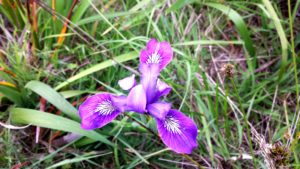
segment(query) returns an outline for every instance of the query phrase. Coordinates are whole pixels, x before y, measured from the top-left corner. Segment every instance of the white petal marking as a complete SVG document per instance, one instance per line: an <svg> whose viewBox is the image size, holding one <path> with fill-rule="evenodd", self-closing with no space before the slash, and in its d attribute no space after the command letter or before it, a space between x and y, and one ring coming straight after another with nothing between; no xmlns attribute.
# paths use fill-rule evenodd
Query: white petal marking
<svg viewBox="0 0 300 169"><path fill-rule="evenodd" d="M154 64L152 63L156 64L161 62L161 57L158 53L159 47L160 49L160 45L159 43L156 47L156 48L155 52L151 54L148 58L146 62L148 64Z"/></svg>
<svg viewBox="0 0 300 169"><path fill-rule="evenodd" d="M150 56L149 56L146 62L148 64L156 63L160 63L161 59L161 57L157 54L159 53L154 53Z"/></svg>
<svg viewBox="0 0 300 169"><path fill-rule="evenodd" d="M170 132L174 134L181 134L181 132L179 122L177 119L173 119L175 118L168 116L170 117L167 117L165 118L164 127Z"/></svg>
<svg viewBox="0 0 300 169"><path fill-rule="evenodd" d="M99 113L101 115L108 115L112 113L114 110L115 112L115 109L110 100L105 100L101 102L100 102L94 111L95 113Z"/></svg>

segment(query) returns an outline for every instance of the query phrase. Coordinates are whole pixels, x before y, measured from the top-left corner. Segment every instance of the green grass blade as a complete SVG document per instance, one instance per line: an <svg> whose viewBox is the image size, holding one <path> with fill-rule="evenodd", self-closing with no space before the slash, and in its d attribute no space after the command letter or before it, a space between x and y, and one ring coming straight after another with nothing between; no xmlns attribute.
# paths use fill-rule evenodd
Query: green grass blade
<svg viewBox="0 0 300 169"><path fill-rule="evenodd" d="M186 64L186 69L187 75L186 84L185 93L180 105L179 109L178 110L180 111L184 104L184 101L185 103L187 98L190 88L191 90L191 83L192 75L191 71L192 72L190 63L189 62L185 62Z"/></svg>
<svg viewBox="0 0 300 169"><path fill-rule="evenodd" d="M122 139L120 138L118 138L119 141L127 147L135 154L136 154L138 158L142 160L144 163L149 164L149 162L136 150L126 142Z"/></svg>
<svg viewBox="0 0 300 169"><path fill-rule="evenodd" d="M270 1L268 0L262 0L262 1L266 8L269 13L270 16L273 21L278 34L280 39L282 51L281 63L281 67L279 72L278 81L280 81L285 70L286 64L287 66L288 48L288 42L284 31L278 16L277 15Z"/></svg>
<svg viewBox="0 0 300 169"><path fill-rule="evenodd" d="M22 95L17 91L10 87L0 85L0 93L1 93L11 101L20 106L22 106L23 102L22 99Z"/></svg>
<svg viewBox="0 0 300 169"><path fill-rule="evenodd" d="M33 91L45 99L57 108L67 115L73 119L79 120L79 118L77 114L77 109L71 104L61 95L58 93L52 88L46 84L43 83L38 81L29 81L31 82L27 83L25 87Z"/></svg>
<svg viewBox="0 0 300 169"><path fill-rule="evenodd" d="M73 15L71 19L72 22L75 23L80 19L81 19L81 18L86 11L90 5L91 4L87 1L80 1L80 3L78 7L77 6L76 10Z"/></svg>
<svg viewBox="0 0 300 169"><path fill-rule="evenodd" d="M77 163L88 160L94 158L103 156L107 155L112 154L112 152L109 152L101 154L86 156L82 156L76 157L72 159L66 159L55 164L51 166L46 168L46 169L50 169L55 168L66 165L73 163Z"/></svg>
<svg viewBox="0 0 300 169"><path fill-rule="evenodd" d="M243 41L235 40L228 41L222 40L198 40L196 41L187 41L179 43L173 44L171 45L174 46L183 46L200 45L229 45L233 44L238 45L244 45L244 42Z"/></svg>
<svg viewBox="0 0 300 169"><path fill-rule="evenodd" d="M127 17L134 14L137 15L140 13L137 11L128 11L124 12L115 12L102 14L108 19L119 17ZM101 21L104 19L100 16L98 15L94 15L92 16L86 17L76 22L73 23L75 23L79 26L86 24L93 23L97 21Z"/></svg>
<svg viewBox="0 0 300 169"><path fill-rule="evenodd" d="M13 108L8 111L10 111L11 119L13 123L30 124L42 127L74 133L77 134L88 137L92 139L97 140L111 146L114 146L114 144L108 140L107 141L106 137L93 130L85 130L81 129L80 125L78 122L59 116L52 114L39 111L31 109L19 108Z"/></svg>
<svg viewBox="0 0 300 169"><path fill-rule="evenodd" d="M144 156L145 159L148 159L154 156L160 155L161 154L165 152L165 151L169 151L170 150L169 148L165 148L165 149L160 150L156 152L151 153ZM138 158L134 160L133 160L129 166L126 168L129 169L134 168L135 167L141 163L142 161Z"/></svg>
<svg viewBox="0 0 300 169"><path fill-rule="evenodd" d="M130 52L125 54L124 54L114 58L114 60L110 59L102 62L87 69L82 71L74 76L71 77L64 82L63 82L56 87L55 90L58 90L79 79L96 72L103 69L107 68L116 64L117 64L118 61L120 63L125 62L131 60L132 60L138 57L138 53L136 52Z"/></svg>
<svg viewBox="0 0 300 169"><path fill-rule="evenodd" d="M169 7L166 11L167 13L175 11L180 9L184 6L188 4L192 3L196 0L177 0L176 2L171 5L171 7Z"/></svg>
<svg viewBox="0 0 300 169"><path fill-rule="evenodd" d="M205 3L205 5L216 9L222 12L226 15L233 21L238 32L245 44L245 47L250 56L255 58L256 56L255 48L253 46L253 42L250 36L250 33L248 29L247 28L246 24L240 14L238 13L234 10L227 6L221 4L213 3Z"/></svg>
<svg viewBox="0 0 300 169"><path fill-rule="evenodd" d="M66 99L74 97L87 93L89 93L89 91L77 90L65 90L67 91L58 92Z"/></svg>

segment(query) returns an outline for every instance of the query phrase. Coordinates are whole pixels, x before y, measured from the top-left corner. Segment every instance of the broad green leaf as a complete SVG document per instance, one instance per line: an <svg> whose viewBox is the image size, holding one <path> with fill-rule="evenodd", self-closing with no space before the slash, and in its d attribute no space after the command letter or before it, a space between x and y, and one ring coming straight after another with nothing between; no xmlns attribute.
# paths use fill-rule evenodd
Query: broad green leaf
<svg viewBox="0 0 300 169"><path fill-rule="evenodd" d="M138 53L136 52L129 52L131 53L127 53L114 58L114 60L110 59L109 59L91 67L87 69L82 71L74 76L71 77L64 82L63 82L56 87L55 90L58 90L79 79L96 72L103 69L107 68L116 64L118 63L116 62L120 62L120 63L135 59L136 58L138 57Z"/></svg>
<svg viewBox="0 0 300 169"><path fill-rule="evenodd" d="M31 81L27 83L25 87L33 91L45 99L57 108L67 115L73 119L78 120L79 120L79 118L77 114L77 109L65 99L65 98L52 88L46 84L43 83L38 81Z"/></svg>
<svg viewBox="0 0 300 169"><path fill-rule="evenodd" d="M18 105L18 106L22 106L23 102L22 100L22 96L19 92L12 88L7 86L0 85L0 93L1 93L11 101Z"/></svg>
<svg viewBox="0 0 300 169"><path fill-rule="evenodd" d="M108 140L107 141L106 136L104 136L97 132L93 130L83 130L78 122L72 120L56 115L39 111L31 109L19 108L12 108L8 111L10 111L11 119L13 123L28 124L30 124L42 127L74 133L77 134L88 137L94 140L97 140L104 143L109 145L114 146L114 144Z"/></svg>

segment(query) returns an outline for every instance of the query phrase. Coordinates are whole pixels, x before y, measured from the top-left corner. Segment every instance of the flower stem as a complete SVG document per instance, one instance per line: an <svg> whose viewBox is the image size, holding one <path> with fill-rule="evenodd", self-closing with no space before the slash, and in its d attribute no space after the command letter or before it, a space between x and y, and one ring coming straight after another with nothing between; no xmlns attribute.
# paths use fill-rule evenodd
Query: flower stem
<svg viewBox="0 0 300 169"><path fill-rule="evenodd" d="M203 169L203 168L198 162L194 160L189 156L186 154L181 154L181 155L196 165L199 169Z"/></svg>

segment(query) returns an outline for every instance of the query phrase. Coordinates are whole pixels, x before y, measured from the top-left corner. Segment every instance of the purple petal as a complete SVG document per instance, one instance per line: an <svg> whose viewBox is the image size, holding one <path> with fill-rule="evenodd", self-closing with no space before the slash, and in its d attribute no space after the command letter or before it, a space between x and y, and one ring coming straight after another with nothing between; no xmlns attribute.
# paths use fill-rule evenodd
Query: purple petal
<svg viewBox="0 0 300 169"><path fill-rule="evenodd" d="M118 109L119 110L122 112L127 111L127 97L123 95L119 96L115 96L113 95L112 94L111 99L113 103Z"/></svg>
<svg viewBox="0 0 300 169"><path fill-rule="evenodd" d="M144 89L142 85L140 84L131 89L131 90L128 95L127 99L127 103L128 109L139 113L144 113L146 110L146 102L147 104L146 94Z"/></svg>
<svg viewBox="0 0 300 169"><path fill-rule="evenodd" d="M156 92L157 79L159 75L159 69L158 65L150 64L151 65L145 64L141 64L139 67L139 69L142 74L141 82L145 90L147 99L147 104L152 103L153 100L155 96Z"/></svg>
<svg viewBox="0 0 300 169"><path fill-rule="evenodd" d="M157 103L153 103L149 105L147 105L147 109L149 113L153 116L158 119L163 120L171 108L171 104L170 103L162 102L155 102Z"/></svg>
<svg viewBox="0 0 300 169"><path fill-rule="evenodd" d="M119 86L124 90L129 90L135 86L136 85L135 76L133 73L131 76L125 78L118 81Z"/></svg>
<svg viewBox="0 0 300 169"><path fill-rule="evenodd" d="M159 42L155 39L150 39L147 44L146 47L147 49L150 53L154 53L157 49L159 46Z"/></svg>
<svg viewBox="0 0 300 169"><path fill-rule="evenodd" d="M167 84L159 79L158 78L156 88L156 92L154 101L158 100L161 96L165 96L165 95L169 94L172 88Z"/></svg>
<svg viewBox="0 0 300 169"><path fill-rule="evenodd" d="M160 48L158 52L158 55L162 58L160 64L160 69L162 69L166 67L171 61L173 56L173 51L170 44L167 42L161 42L160 44Z"/></svg>
<svg viewBox="0 0 300 169"><path fill-rule="evenodd" d="M140 62L143 64L157 64L159 65L159 69L161 70L167 66L172 59L173 55L173 51L170 44L167 42L162 42L160 43L155 40L156 39L151 39L147 44L146 49L142 50L140 54Z"/></svg>
<svg viewBox="0 0 300 169"><path fill-rule="evenodd" d="M102 94L97 94L92 96L88 98L80 105L79 109L79 113L81 120L81 127L86 130L91 130L93 129L102 127L110 122L118 116L121 112L113 103L111 99L112 95L107 93L100 93Z"/></svg>
<svg viewBox="0 0 300 169"><path fill-rule="evenodd" d="M189 118L182 113L176 110L172 109L171 109L165 118L165 120L161 120L157 119L157 126L159 134L161 138L165 145L166 145L174 151L178 153L182 153L189 154L193 151L192 150L198 146L197 141L197 128L194 122Z"/></svg>

